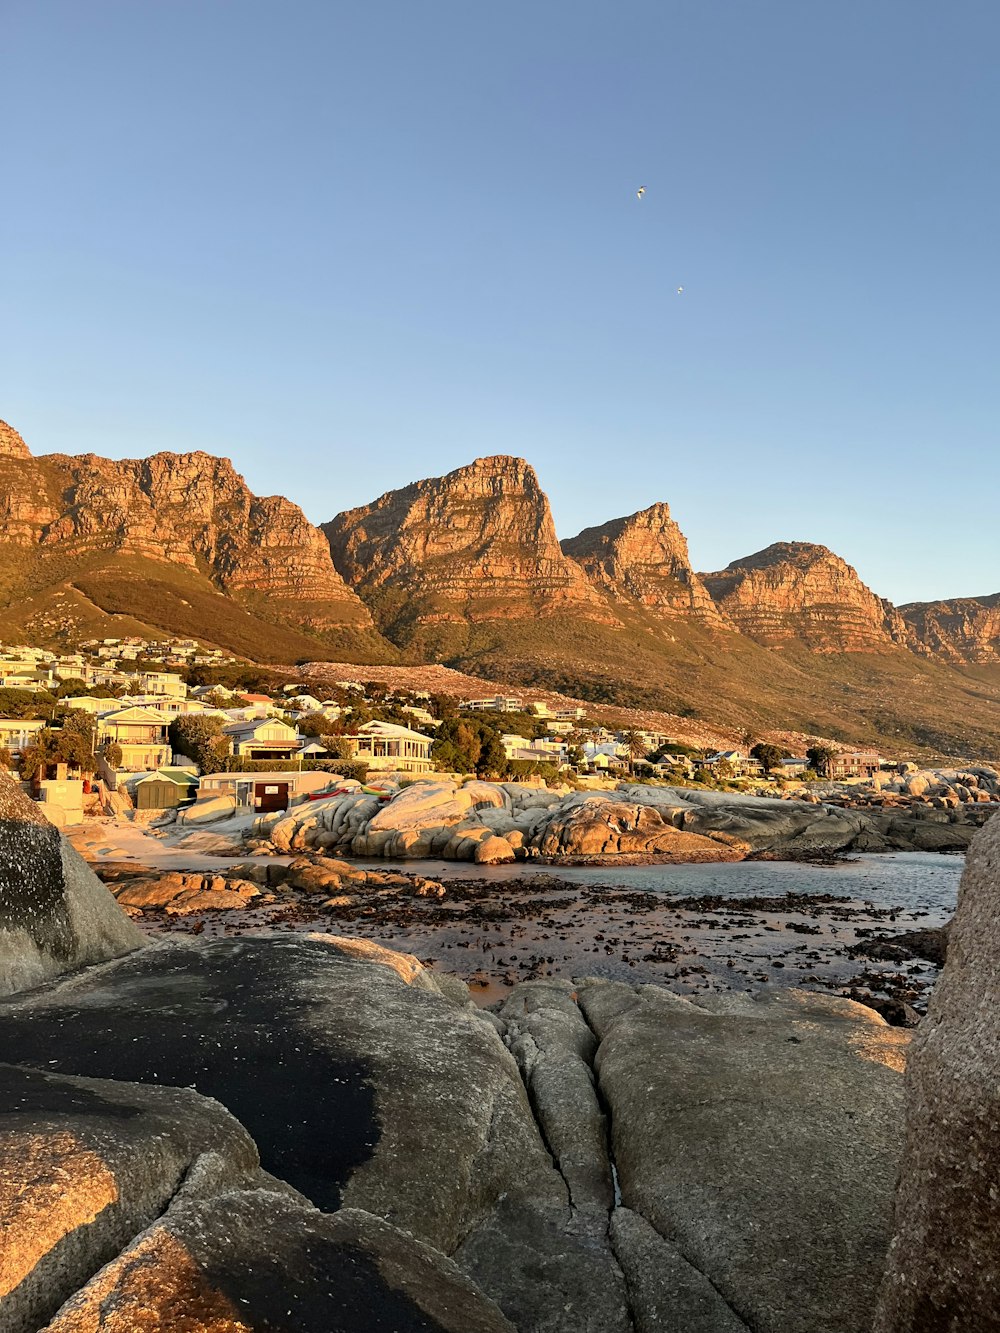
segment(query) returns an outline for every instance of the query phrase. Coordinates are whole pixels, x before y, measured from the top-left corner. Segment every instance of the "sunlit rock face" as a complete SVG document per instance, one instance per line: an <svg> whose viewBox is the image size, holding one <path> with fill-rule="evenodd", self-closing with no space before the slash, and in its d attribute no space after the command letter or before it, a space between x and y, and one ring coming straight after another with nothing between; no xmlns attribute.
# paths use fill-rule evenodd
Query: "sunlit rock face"
<svg viewBox="0 0 1000 1333"><path fill-rule="evenodd" d="M735 561L720 572L700 575L720 611L742 632L765 646L780 647L798 642L815 652L884 652L907 641L908 632L898 611L888 602L874 594L844 560L823 546L802 542L778 542L753 555Z"/></svg>
<svg viewBox="0 0 1000 1333"><path fill-rule="evenodd" d="M997 1087L1000 1029L996 1000L1000 983L1000 951L996 945L1000 910L1000 819L994 819L974 838L962 878L956 915L949 930L946 965L916 1036L907 1072L906 1132L895 1211L895 1230L875 1333L942 1333L946 1330L987 1332L1000 1328L1000 1261L996 1239L1000 1230L1000 1100Z"/></svg>
<svg viewBox="0 0 1000 1333"><path fill-rule="evenodd" d="M504 455L479 459L444 476L422 480L338 516L323 526L339 573L375 608L380 624L397 632L414 623L481 621L570 613L613 623L615 615L576 562L562 553L548 502L533 469L525 460Z"/></svg>
<svg viewBox="0 0 1000 1333"><path fill-rule="evenodd" d="M116 904L110 893L31 801L10 779L0 776L0 995L29 989L63 972L120 956L144 945L144 936Z"/></svg>
<svg viewBox="0 0 1000 1333"><path fill-rule="evenodd" d="M591 580L617 598L636 600L646 609L665 617L689 615L713 628L731 628L690 563L687 542L665 503L659 503L630 516L613 520L598 527L589 528L560 544L563 552L580 563Z"/></svg>

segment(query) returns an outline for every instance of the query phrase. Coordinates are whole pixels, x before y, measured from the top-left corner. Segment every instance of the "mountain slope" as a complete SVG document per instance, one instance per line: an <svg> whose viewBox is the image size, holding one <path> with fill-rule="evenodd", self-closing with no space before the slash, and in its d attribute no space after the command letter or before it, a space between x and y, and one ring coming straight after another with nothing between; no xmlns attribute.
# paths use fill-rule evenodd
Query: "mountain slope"
<svg viewBox="0 0 1000 1333"><path fill-rule="evenodd" d="M0 441L0 623L7 638L15 626L46 626L57 641L85 623L90 633L99 633L103 617L121 614L157 633L192 634L236 651L289 658L328 646L370 660L391 651L375 630L368 610L335 572L324 538L295 505L279 497L256 498L228 461L205 454L157 454L148 459L112 461L92 455L32 457L18 434L3 423ZM136 578L137 562L146 572Z"/></svg>
<svg viewBox="0 0 1000 1333"><path fill-rule="evenodd" d="M1000 592L989 596L904 605L899 610L910 633L915 650L933 658L952 662L1000 664Z"/></svg>

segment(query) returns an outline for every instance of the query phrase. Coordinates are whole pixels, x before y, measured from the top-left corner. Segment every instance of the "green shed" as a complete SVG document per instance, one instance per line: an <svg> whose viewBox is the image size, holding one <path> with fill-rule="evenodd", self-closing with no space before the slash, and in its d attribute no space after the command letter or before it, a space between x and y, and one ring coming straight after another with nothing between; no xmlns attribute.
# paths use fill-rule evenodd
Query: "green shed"
<svg viewBox="0 0 1000 1333"><path fill-rule="evenodd" d="M199 779L191 770L176 768L164 768L152 773L136 782L134 788L134 800L136 808L140 810L173 808L191 803L196 797Z"/></svg>

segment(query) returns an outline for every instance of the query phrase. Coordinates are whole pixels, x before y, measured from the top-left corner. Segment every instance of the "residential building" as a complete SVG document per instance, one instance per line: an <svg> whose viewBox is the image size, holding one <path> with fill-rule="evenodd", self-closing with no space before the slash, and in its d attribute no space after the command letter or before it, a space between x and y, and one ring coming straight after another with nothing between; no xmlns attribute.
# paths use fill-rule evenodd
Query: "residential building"
<svg viewBox="0 0 1000 1333"><path fill-rule="evenodd" d="M198 799L191 808L193 818L197 818L198 807L205 802L221 796L233 797L238 809L253 810L262 813L284 809L301 802L313 794L331 789L333 775L320 771L292 771L279 770L271 772L221 773L202 776L198 789Z"/></svg>
<svg viewBox="0 0 1000 1333"><path fill-rule="evenodd" d="M368 763L369 769L377 771L423 772L433 770L430 754L433 739L399 725L376 720L363 725L356 734L339 736L337 740L347 748L351 759Z"/></svg>
<svg viewBox="0 0 1000 1333"><path fill-rule="evenodd" d="M566 747L563 742L552 739L536 739L531 741L517 734L504 734L501 738L507 760L515 761L540 762L560 765L566 761Z"/></svg>
<svg viewBox="0 0 1000 1333"><path fill-rule="evenodd" d="M223 735L228 740L230 754L250 759L289 759L299 753L302 739L297 730L277 718L266 717L233 722L223 728Z"/></svg>
<svg viewBox="0 0 1000 1333"><path fill-rule="evenodd" d="M125 784L137 810L152 809L160 810L174 808L191 803L196 798L199 782L198 774L189 768L166 767L151 773L142 774Z"/></svg>
<svg viewBox="0 0 1000 1333"><path fill-rule="evenodd" d="M150 771L169 765L171 750L168 738L169 718L156 710L141 706L129 706L98 716L96 724L96 740L98 745L115 744L121 748L122 754L121 768L127 771Z"/></svg>
<svg viewBox="0 0 1000 1333"><path fill-rule="evenodd" d="M465 700L459 702L460 709L471 711L524 712L524 700L519 697L506 697L498 695L490 698Z"/></svg>
<svg viewBox="0 0 1000 1333"><path fill-rule="evenodd" d="M733 777L758 775L763 771L762 766L758 760L751 758L741 750L725 750L706 756L702 765L711 771L723 764L728 765Z"/></svg>
<svg viewBox="0 0 1000 1333"><path fill-rule="evenodd" d="M187 693L187 685L179 674L163 672L140 672L137 677L140 688L145 694L178 698L184 698Z"/></svg>
<svg viewBox="0 0 1000 1333"><path fill-rule="evenodd" d="M47 725L44 720L36 719L18 719L0 718L0 748L6 748L14 754L18 754L32 744L38 733Z"/></svg>
<svg viewBox="0 0 1000 1333"><path fill-rule="evenodd" d="M864 750L846 750L837 753L828 765L828 778L835 779L858 777L869 778L879 771L882 762L881 757L877 752Z"/></svg>

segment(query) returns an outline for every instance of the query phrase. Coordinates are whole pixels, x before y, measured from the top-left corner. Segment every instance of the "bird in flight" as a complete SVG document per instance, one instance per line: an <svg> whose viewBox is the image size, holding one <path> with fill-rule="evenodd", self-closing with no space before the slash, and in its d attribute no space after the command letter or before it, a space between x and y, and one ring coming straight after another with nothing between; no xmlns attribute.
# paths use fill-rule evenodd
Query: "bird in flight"
<svg viewBox="0 0 1000 1333"><path fill-rule="evenodd" d="M678 286L676 290L678 294L682 294L684 290L683 286Z"/></svg>
<svg viewBox="0 0 1000 1333"><path fill-rule="evenodd" d="M646 186L641 186L637 191L636 197L641 200L646 192Z"/></svg>

